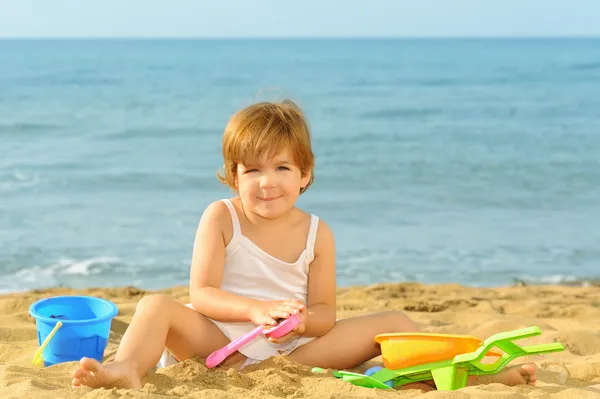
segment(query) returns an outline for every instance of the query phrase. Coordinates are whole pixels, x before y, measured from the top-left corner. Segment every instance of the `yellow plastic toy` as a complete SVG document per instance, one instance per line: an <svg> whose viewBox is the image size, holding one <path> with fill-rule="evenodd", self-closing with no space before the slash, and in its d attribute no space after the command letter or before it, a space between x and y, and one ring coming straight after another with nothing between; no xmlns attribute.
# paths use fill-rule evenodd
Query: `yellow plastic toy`
<svg viewBox="0 0 600 399"><path fill-rule="evenodd" d="M374 340L381 345L382 356L385 367L389 369L399 369L425 363L436 362L452 358L460 354L473 352L481 346L482 340L472 336L462 335L419 333L389 333L377 335ZM499 357L503 354L493 351L489 351L485 356L494 356Z"/></svg>
<svg viewBox="0 0 600 399"><path fill-rule="evenodd" d="M46 338L40 347L39 347L34 356L32 362L33 365L39 367L43 367L44 364L42 354L43 351L46 347L54 335L62 325L62 321L58 321L54 328Z"/></svg>

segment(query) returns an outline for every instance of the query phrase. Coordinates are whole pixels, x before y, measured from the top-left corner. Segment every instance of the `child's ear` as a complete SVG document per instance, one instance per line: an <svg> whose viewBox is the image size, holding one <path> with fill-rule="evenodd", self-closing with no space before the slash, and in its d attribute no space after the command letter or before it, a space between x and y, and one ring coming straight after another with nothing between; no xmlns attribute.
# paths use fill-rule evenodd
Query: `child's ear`
<svg viewBox="0 0 600 399"><path fill-rule="evenodd" d="M310 168L306 173L302 175L301 179L301 183L300 185L303 190L309 183L312 175L312 168Z"/></svg>

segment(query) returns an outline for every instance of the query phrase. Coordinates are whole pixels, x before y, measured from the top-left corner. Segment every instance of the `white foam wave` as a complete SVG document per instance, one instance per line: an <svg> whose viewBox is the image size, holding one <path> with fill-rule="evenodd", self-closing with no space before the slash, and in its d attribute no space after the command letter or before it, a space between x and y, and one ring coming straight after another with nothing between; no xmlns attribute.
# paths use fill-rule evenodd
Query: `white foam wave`
<svg viewBox="0 0 600 399"><path fill-rule="evenodd" d="M10 274L2 275L0 281L0 293L9 293L20 292L29 290L63 286L81 288L93 286L115 286L136 285L141 287L154 286L162 287L162 283L169 283L171 279L173 284L187 284L187 268L180 268L176 270L164 270L156 269L157 263L154 259L144 259L128 260L113 256L97 256L83 259L75 259L67 257L62 257L53 263L40 265L19 270ZM189 261L182 261L181 263L189 264Z"/></svg>
<svg viewBox="0 0 600 399"><path fill-rule="evenodd" d="M104 270L116 264L122 263L121 259L117 257L102 256L81 260L76 260L68 258L61 258L55 263L48 265L42 265L31 268L19 270L13 276L23 282L32 284L41 282L48 283L55 283L59 280L61 276L75 275L80 276L89 276L93 274L99 274Z"/></svg>
<svg viewBox="0 0 600 399"><path fill-rule="evenodd" d="M544 284L555 285L568 283L577 281L581 281L583 279L568 275L555 274L557 275L539 276L529 276L527 275L523 276L519 276L518 279L527 283L534 284Z"/></svg>
<svg viewBox="0 0 600 399"><path fill-rule="evenodd" d="M36 185L40 182L40 177L38 173L32 172L25 172L18 170L14 169L12 170L0 171L0 192L8 192L13 191L24 188L32 187Z"/></svg>

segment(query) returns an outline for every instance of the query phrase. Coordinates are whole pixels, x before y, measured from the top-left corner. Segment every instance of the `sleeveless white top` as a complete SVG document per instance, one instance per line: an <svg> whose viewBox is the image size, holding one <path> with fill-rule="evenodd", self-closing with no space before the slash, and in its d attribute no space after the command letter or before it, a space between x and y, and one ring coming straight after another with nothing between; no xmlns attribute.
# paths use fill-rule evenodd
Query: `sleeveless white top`
<svg viewBox="0 0 600 399"><path fill-rule="evenodd" d="M225 261L222 281L220 289L238 295L259 300L271 300L296 299L307 303L308 277L309 266L314 258L314 247L319 218L312 214L305 249L294 263L285 262L267 253L242 234L239 219L233 203L228 199L223 200L230 212L233 226L233 235L225 250ZM276 355L289 353L296 348L311 341L314 337L298 337L282 344L271 343L262 334L250 343L238 350L249 359L263 360ZM237 323L212 320L221 330L228 339L232 341L246 334L256 327L255 323L247 322Z"/></svg>

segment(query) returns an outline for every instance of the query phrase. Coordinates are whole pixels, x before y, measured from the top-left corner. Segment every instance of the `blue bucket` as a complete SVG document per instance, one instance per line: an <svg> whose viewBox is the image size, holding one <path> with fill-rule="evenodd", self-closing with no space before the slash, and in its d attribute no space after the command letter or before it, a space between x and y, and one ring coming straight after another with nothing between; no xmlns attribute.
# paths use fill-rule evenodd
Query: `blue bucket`
<svg viewBox="0 0 600 399"><path fill-rule="evenodd" d="M118 313L118 309L114 303L100 298L85 296L57 296L36 301L29 308L30 313L36 321L39 346L43 343L59 321L62 323L43 351L42 356L46 367L59 363L73 361L79 361L82 357L87 357L102 361L107 344L112 320Z"/></svg>

